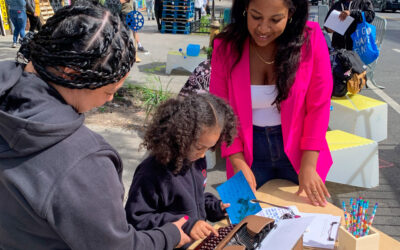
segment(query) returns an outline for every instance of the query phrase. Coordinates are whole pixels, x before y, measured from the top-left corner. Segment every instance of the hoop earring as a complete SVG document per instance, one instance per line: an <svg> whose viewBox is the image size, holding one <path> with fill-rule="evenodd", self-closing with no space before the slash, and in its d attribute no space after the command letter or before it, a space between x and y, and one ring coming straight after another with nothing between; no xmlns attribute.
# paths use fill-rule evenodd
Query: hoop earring
<svg viewBox="0 0 400 250"><path fill-rule="evenodd" d="M243 15L245 18L246 14L246 10L243 11Z"/></svg>

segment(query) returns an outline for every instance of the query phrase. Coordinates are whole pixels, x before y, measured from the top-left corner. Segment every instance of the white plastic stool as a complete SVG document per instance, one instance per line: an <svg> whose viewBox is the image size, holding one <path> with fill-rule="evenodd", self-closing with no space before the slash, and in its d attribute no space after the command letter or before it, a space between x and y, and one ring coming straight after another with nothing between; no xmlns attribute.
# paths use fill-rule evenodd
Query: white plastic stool
<svg viewBox="0 0 400 250"><path fill-rule="evenodd" d="M385 140L387 137L387 128L388 110L387 103L368 97L357 94L355 95L350 95L340 98L332 98L331 103L332 107L329 124L329 128L333 130L341 130L363 137L374 140L378 142Z"/></svg>
<svg viewBox="0 0 400 250"><path fill-rule="evenodd" d="M191 56L183 56L180 52L176 51L170 51L167 56L166 71L167 74L170 74L172 70L178 68L182 68L191 72L196 68L199 64L207 59L207 55L205 54L199 54L201 55L195 57Z"/></svg>
<svg viewBox="0 0 400 250"><path fill-rule="evenodd" d="M379 185L379 170L378 145L376 141L368 139L339 130L335 130L333 131L328 131L326 137L333 161L333 164L325 180L354 186L369 188L375 187Z"/></svg>

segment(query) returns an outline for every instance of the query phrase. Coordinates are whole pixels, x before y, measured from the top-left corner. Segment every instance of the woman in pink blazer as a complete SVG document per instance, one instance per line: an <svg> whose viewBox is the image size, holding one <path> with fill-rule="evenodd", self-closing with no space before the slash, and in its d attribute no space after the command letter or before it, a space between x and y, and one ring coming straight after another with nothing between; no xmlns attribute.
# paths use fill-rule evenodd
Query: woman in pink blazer
<svg viewBox="0 0 400 250"><path fill-rule="evenodd" d="M222 156L227 158L227 178L242 170L253 191L269 180L277 178L287 179L299 184L298 194L305 191L312 204L324 206L326 202L326 196L331 197L324 183L332 162L331 156L325 137L328 126L332 88L332 77L328 49L321 30L317 23L307 21L308 15L307 0L235 0L232 7L232 22L215 38L211 66L210 92L227 100L233 108L239 120L238 136L230 147L222 146Z"/></svg>

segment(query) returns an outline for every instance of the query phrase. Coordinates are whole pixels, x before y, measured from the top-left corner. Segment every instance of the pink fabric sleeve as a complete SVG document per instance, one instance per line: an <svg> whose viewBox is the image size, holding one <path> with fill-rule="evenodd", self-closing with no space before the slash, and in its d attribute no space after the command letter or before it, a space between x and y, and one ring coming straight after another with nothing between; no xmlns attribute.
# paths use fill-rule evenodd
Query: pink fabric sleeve
<svg viewBox="0 0 400 250"><path fill-rule="evenodd" d="M210 93L222 98L226 101L232 106L231 101L229 97L228 82L228 67L226 67L226 60L223 60L230 57L225 57L224 49L221 46L222 41L218 39L214 40L214 45L211 62L211 67L210 88L209 86ZM240 132L239 130L237 136L231 145L227 147L226 143L223 143L221 147L221 156L224 158L239 152L243 152L243 142L240 137ZM235 108L234 110L235 114L237 114Z"/></svg>
<svg viewBox="0 0 400 250"><path fill-rule="evenodd" d="M311 45L313 48L313 70L310 83L306 95L306 114L304 120L304 126L300 146L301 150L315 150L319 151L326 145L326 141L325 137L329 122L330 106L330 101L333 84L330 60L327 45L321 30L317 25L314 25L310 39L311 39Z"/></svg>

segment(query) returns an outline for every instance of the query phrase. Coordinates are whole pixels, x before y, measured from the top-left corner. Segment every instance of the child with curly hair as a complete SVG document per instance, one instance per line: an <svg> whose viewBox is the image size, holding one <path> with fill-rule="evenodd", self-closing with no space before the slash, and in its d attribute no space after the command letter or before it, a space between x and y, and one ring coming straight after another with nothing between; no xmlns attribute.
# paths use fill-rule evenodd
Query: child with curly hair
<svg viewBox="0 0 400 250"><path fill-rule="evenodd" d="M225 217L225 209L230 205L223 203L212 194L204 192L207 178L205 154L208 149L213 150L223 142L230 145L236 135L236 118L230 106L223 100L210 94L195 94L187 96L182 99L170 99L159 106L144 136L144 141L142 145L150 151L150 156L139 165L135 172L126 205L127 219L138 230L144 230L159 227L169 222L175 221L183 216L187 216L188 220L182 228L185 233L191 236L193 240L203 239L211 233L218 235L217 231L205 220L215 222Z"/></svg>

